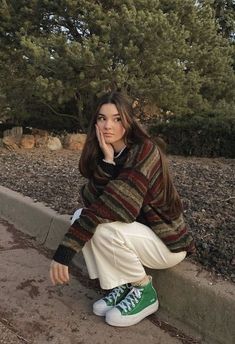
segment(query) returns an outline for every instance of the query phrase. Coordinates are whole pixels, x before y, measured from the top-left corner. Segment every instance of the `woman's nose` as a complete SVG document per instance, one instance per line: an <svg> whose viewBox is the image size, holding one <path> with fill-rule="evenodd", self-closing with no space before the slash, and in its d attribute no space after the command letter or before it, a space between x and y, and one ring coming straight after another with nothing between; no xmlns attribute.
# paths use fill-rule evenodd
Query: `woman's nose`
<svg viewBox="0 0 235 344"><path fill-rule="evenodd" d="M111 121L110 120L106 120L105 123L105 128L108 129L112 127Z"/></svg>

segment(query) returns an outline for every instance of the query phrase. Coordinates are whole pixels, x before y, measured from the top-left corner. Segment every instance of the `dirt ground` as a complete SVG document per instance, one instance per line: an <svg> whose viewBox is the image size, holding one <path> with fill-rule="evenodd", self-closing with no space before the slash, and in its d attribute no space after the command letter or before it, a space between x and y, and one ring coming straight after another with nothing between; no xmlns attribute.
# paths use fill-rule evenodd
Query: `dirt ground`
<svg viewBox="0 0 235 344"><path fill-rule="evenodd" d="M175 184L184 204L184 215L196 242L197 254L193 259L200 263L218 276L235 282L235 160L222 158L207 158L168 156L170 170ZM61 213L72 214L76 208L80 207L79 190L85 179L79 174L78 165L80 153L63 149L59 151L53 151L39 149L23 150L16 152L10 152L5 149L0 148L0 184L22 194L30 197L36 201L40 201Z"/></svg>

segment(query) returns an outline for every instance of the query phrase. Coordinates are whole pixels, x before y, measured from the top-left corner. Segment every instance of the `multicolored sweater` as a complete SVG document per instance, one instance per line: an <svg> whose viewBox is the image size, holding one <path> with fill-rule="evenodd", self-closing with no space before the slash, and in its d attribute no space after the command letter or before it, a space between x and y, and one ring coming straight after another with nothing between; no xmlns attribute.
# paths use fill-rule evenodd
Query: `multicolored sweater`
<svg viewBox="0 0 235 344"><path fill-rule="evenodd" d="M142 143L133 145L130 149L126 149L122 157L123 161L116 166L102 162L98 166L98 173L101 178L92 179L82 187L81 194L85 207L82 212L80 218L75 221L69 229L54 255L53 259L61 264L68 265L75 254L80 251L86 242L91 239L97 226L101 223L119 221L126 223L130 223L134 221L138 221L146 224L159 236L172 252L177 252L185 250L188 252L194 251L194 243L185 223L182 212L178 217L170 211L171 207L164 191L163 175L161 157L158 147L151 141L147 139Z"/></svg>

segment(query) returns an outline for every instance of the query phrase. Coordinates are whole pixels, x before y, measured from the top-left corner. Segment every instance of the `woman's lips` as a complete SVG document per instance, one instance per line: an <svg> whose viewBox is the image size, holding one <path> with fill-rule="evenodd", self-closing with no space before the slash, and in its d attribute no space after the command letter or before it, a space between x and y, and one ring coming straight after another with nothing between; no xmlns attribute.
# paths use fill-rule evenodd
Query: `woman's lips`
<svg viewBox="0 0 235 344"><path fill-rule="evenodd" d="M102 135L107 136L113 136L113 134L109 133L105 133Z"/></svg>

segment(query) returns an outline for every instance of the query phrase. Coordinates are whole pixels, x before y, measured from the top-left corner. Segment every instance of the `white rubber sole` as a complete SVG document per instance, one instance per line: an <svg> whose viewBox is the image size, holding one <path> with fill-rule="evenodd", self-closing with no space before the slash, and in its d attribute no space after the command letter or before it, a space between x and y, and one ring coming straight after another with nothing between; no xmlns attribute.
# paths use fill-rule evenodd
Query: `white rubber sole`
<svg viewBox="0 0 235 344"><path fill-rule="evenodd" d="M149 306L139 313L134 315L124 316L122 316L118 309L111 310L106 313L105 321L110 325L112 326L123 327L131 326L136 324L142 320L149 315L157 311L159 307L159 303L158 299L155 303ZM115 313L115 315L114 315L114 310L116 314ZM115 320L115 316L116 315L116 318Z"/></svg>

